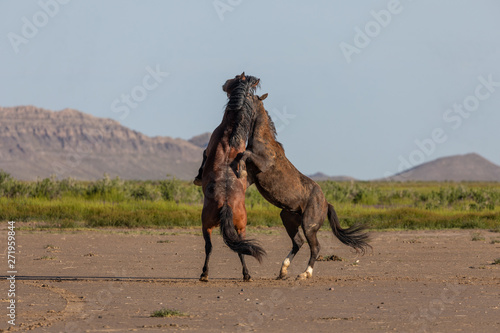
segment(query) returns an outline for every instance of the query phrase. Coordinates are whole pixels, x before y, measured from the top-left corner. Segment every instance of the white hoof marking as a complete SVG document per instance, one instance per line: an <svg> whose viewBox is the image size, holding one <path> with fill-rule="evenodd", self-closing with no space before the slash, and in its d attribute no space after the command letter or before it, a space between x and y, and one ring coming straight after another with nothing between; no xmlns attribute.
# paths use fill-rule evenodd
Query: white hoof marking
<svg viewBox="0 0 500 333"><path fill-rule="evenodd" d="M310 266L308 266L305 272L300 274L297 278L297 279L302 280L313 277L312 276L313 268Z"/></svg>
<svg viewBox="0 0 500 333"><path fill-rule="evenodd" d="M282 266L283 267L288 268L290 266L290 262L289 258L287 258L283 261Z"/></svg>

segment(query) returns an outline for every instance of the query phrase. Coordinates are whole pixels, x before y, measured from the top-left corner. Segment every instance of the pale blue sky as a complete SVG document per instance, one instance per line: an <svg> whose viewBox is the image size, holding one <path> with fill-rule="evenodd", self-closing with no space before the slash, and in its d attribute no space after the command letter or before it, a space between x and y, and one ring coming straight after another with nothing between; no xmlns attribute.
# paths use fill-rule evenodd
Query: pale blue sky
<svg viewBox="0 0 500 333"><path fill-rule="evenodd" d="M284 144L288 158L303 172L308 174L320 171L332 175L347 175L362 179L380 178L404 166L449 155L476 152L500 165L500 83L500 43L500 1L421 0L351 1L243 1L87 0L5 0L0 2L0 106L31 105L57 110L69 107L97 116L116 119L126 126L146 134L187 138L214 129L220 122L226 97L220 88L225 80L243 71L261 78L261 93L270 93L265 104L280 130L278 138ZM472 111L453 111L454 104L464 104ZM346 50L358 49L347 60L340 45ZM156 75L156 80L148 73L157 70L165 74ZM431 144L432 132L438 129L437 135Z"/></svg>

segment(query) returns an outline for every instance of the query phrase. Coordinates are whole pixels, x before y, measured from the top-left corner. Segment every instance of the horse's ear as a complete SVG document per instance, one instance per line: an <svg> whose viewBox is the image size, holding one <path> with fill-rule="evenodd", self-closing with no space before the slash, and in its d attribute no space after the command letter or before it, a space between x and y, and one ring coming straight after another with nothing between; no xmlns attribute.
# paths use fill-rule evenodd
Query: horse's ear
<svg viewBox="0 0 500 333"><path fill-rule="evenodd" d="M242 72L241 76L240 74L240 79L243 80L245 80L246 79L245 74L245 72Z"/></svg>
<svg viewBox="0 0 500 333"><path fill-rule="evenodd" d="M260 79L256 79L258 80L251 86L253 87L257 87L260 81Z"/></svg>
<svg viewBox="0 0 500 333"><path fill-rule="evenodd" d="M268 93L266 93L264 94L259 97L257 98L262 101L266 99L268 97Z"/></svg>

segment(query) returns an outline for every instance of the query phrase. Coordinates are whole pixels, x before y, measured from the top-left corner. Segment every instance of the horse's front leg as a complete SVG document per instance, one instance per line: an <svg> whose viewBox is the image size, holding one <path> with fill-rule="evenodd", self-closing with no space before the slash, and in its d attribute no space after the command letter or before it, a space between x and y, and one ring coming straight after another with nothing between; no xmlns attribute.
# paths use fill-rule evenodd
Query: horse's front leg
<svg viewBox="0 0 500 333"><path fill-rule="evenodd" d="M238 178L244 178L248 176L246 169L246 162L250 155L250 154L254 154L250 151L246 150L245 151L239 154L238 153L237 162L236 174Z"/></svg>
<svg viewBox="0 0 500 333"><path fill-rule="evenodd" d="M274 155L270 156L264 156L256 154L249 150L245 150L244 152L240 153L238 164L238 170L237 172L238 178L246 177L247 175L246 167L247 163L252 163L256 168L260 172L265 172L273 165L274 161Z"/></svg>

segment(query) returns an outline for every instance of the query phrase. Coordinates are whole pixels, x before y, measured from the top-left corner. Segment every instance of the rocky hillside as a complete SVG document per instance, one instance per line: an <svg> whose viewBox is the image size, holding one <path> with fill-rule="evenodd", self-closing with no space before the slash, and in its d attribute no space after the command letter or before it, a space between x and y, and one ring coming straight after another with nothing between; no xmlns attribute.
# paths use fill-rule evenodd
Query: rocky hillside
<svg viewBox="0 0 500 333"><path fill-rule="evenodd" d="M202 134L194 137L188 140L191 143L201 148L205 149L208 145L211 135L210 131L206 133Z"/></svg>
<svg viewBox="0 0 500 333"><path fill-rule="evenodd" d="M70 109L55 112L31 106L19 106L21 107L0 108L0 168L19 179L28 180L55 175L61 178L70 177L87 180L100 178L106 173L113 177L118 176L124 179L163 179L169 174L181 179L191 179L196 175L202 156L202 148L185 140L166 137L150 137L122 126L114 120L99 118Z"/></svg>
<svg viewBox="0 0 500 333"><path fill-rule="evenodd" d="M500 167L492 163L478 154L473 153L464 155L457 155L448 157L440 158L430 162L422 164L387 179L395 181L500 181Z"/></svg>

